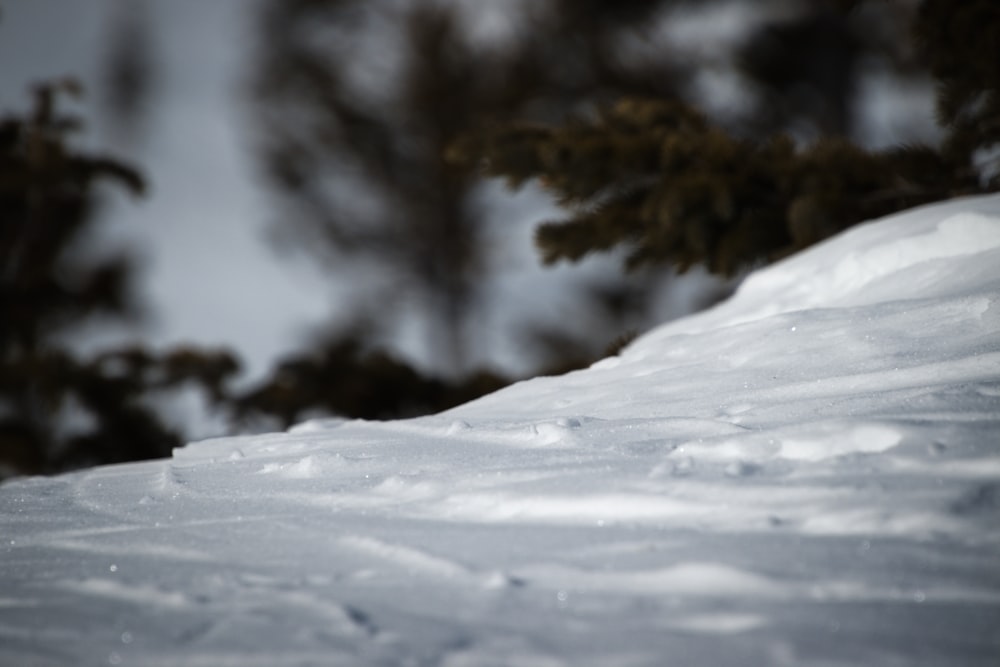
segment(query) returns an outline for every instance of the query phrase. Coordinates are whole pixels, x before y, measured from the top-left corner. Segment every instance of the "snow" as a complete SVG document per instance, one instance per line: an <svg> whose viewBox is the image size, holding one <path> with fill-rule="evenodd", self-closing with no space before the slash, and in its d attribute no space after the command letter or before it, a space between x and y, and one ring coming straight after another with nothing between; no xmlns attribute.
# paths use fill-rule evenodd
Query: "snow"
<svg viewBox="0 0 1000 667"><path fill-rule="evenodd" d="M316 419L284 433L210 440L178 449L171 460L104 467L58 477L16 480L0 486L0 665L523 665L777 665L995 666L1000 655L1000 195L929 206L868 223L750 276L732 298L711 310L658 328L586 371L524 382L437 416L386 423Z"/></svg>

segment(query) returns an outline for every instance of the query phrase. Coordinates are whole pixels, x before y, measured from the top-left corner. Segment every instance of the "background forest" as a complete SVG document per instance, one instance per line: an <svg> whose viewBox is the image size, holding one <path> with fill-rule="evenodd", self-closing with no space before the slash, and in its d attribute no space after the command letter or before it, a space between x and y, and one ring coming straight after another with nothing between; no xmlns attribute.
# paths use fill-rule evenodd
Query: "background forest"
<svg viewBox="0 0 1000 667"><path fill-rule="evenodd" d="M108 214L129 215L163 198L141 158L171 95L183 99L189 90L162 82L162 52L190 48L157 41L166 21L180 21L191 40L210 19L194 3L104 2L98 73L56 71L12 81L59 42L19 31L18 9L0 2L0 258L0 463L3 475L56 472L80 466L165 456L192 437L279 428L318 414L382 420L444 410L523 377L584 367L658 321L722 299L746 269L787 255L871 217L951 196L998 189L1000 114L1000 10L994 2L632 1L259 0L234 10L249 23L238 90L247 150L276 262L311 262L332 287L314 297L331 301L328 318L297 338L296 348L252 374L244 353L225 341L183 344L146 335L156 314L141 280L143 263L158 250L121 242L106 230ZM230 249L213 245L212 216L207 215L192 243L209 249L236 302L255 299L246 277L226 275ZM540 263L576 262L547 271L524 271L516 247L534 236ZM59 3L39 2L33 29L61 20ZM189 138L170 150L204 153L194 119ZM185 67L200 67L194 47ZM213 212L211 200L190 204Z"/></svg>

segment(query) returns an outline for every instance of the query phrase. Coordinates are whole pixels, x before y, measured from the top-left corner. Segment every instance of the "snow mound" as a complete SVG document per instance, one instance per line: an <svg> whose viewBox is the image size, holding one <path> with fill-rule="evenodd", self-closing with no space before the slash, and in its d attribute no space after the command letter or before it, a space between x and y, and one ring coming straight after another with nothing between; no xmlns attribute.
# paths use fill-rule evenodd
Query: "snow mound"
<svg viewBox="0 0 1000 667"><path fill-rule="evenodd" d="M751 275L733 298L706 312L659 328L593 368L559 377L532 379L437 416L387 423L317 419L285 433L205 441L178 450L170 461L107 467L56 478L14 481L0 488L0 664L79 665L664 665L860 665L993 666L1000 662L1000 222L1000 196L951 201L876 220Z"/></svg>
<svg viewBox="0 0 1000 667"><path fill-rule="evenodd" d="M804 252L751 274L739 288L734 298L711 311L690 318L681 326L690 333L704 326L719 327L806 309L873 304L905 298L931 298L996 287L996 275L991 270L1000 254L995 196L958 200L924 207L886 217L878 221L857 226Z"/></svg>

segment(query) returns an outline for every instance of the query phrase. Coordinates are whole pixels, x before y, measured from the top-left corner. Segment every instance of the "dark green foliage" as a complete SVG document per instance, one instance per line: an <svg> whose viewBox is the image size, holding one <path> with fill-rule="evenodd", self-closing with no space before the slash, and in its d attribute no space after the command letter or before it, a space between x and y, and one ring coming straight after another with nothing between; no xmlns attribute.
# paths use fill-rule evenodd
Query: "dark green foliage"
<svg viewBox="0 0 1000 667"><path fill-rule="evenodd" d="M767 95L768 103L766 123L771 126L785 125L803 117L809 118L824 135L842 135L848 133L851 123L851 110L858 64L864 54L861 38L844 13L824 8L822 3L815 3L815 9L785 22L766 25L749 40L739 55L738 65Z"/></svg>
<svg viewBox="0 0 1000 667"><path fill-rule="evenodd" d="M540 226L536 240L544 261L574 260L621 245L629 247L626 266L667 263L683 271L698 263L717 273L729 274L806 247L859 222L922 203L999 187L998 179L985 186L973 162L975 150L1000 140L998 119L1000 7L995 2L954 3L929 1L922 4L915 24L941 87L940 111L951 132L942 149L914 145L874 153L833 135L804 144L778 133L757 140L725 129L682 101L627 98L603 110L590 120L572 120L561 125L501 124L455 143L449 155L458 163L481 167L487 175L504 177L513 187L535 178L553 191L572 214L569 219ZM754 51L747 67L779 90L809 73L810 34L837 21L824 14L817 24L805 20L765 38L781 43L777 55ZM854 58L850 41L844 38L845 63ZM847 91L848 85L838 77L831 91ZM795 53L805 54L791 66L781 64ZM844 122L830 122L834 135L843 130ZM848 66L835 65L831 77Z"/></svg>
<svg viewBox="0 0 1000 667"><path fill-rule="evenodd" d="M223 383L239 367L228 352L179 349L159 355L140 349L125 349L104 353L83 361L68 351L53 345L47 345L33 354L14 354L0 365L0 398L6 414L0 422L0 463L14 471L25 473L53 472L90 465L165 457L184 443L183 435L167 427L151 400L159 393L193 383L203 386L219 405L224 401Z"/></svg>
<svg viewBox="0 0 1000 667"><path fill-rule="evenodd" d="M460 381L447 380L423 374L404 362L383 351L366 351L364 343L354 336L345 336L331 342L315 352L288 360L281 364L265 384L237 400L237 411L244 420L262 414L277 417L286 428L310 413L325 413L367 419L384 419L408 417L442 411L503 387L511 381L496 374L481 372L467 376Z"/></svg>
<svg viewBox="0 0 1000 667"><path fill-rule="evenodd" d="M483 160L486 174L506 177L513 186L537 177L576 213L570 220L542 225L536 237L544 261L577 260L591 252L608 250L624 242L631 248L625 264L631 269L647 263L670 263L683 271L698 263L717 273L732 274L759 261L777 258L816 242L854 223L903 208L974 189L976 183L956 177L943 157L931 149L915 147L875 154L838 139L825 139L800 149L786 136L760 142L733 137L683 103L627 99L600 114L597 121L552 127L509 125L456 146L451 154L456 160Z"/></svg>
<svg viewBox="0 0 1000 667"><path fill-rule="evenodd" d="M73 151L66 144L66 136L80 125L77 118L55 113L56 93L78 94L78 87L69 80L56 85L35 88L35 109L29 118L8 117L0 121L0 258L3 268L3 280L0 284L0 305L5 315L0 337L0 349L33 349L44 335L67 320L95 312L120 313L126 308L124 286L127 264L120 258L83 266L66 252L86 229L95 203L91 188L98 181L112 181L140 195L145 187L141 175L127 165L105 157L84 155Z"/></svg>
<svg viewBox="0 0 1000 667"><path fill-rule="evenodd" d="M606 356L615 356L617 355L638 337L639 333L634 330L629 330L622 334L609 344L605 351Z"/></svg>
<svg viewBox="0 0 1000 667"><path fill-rule="evenodd" d="M964 0L960 2L945 0L923 0L914 25L917 40L928 61L931 72L938 84L938 110L940 122L951 129L943 152L954 161L967 163L974 152L1000 142L1000 4L992 0ZM993 189L1000 187L1000 179L994 176Z"/></svg>
<svg viewBox="0 0 1000 667"><path fill-rule="evenodd" d="M91 319L120 320L131 316L130 267L125 258L97 259L81 252L79 243L94 224L100 185L117 185L139 195L144 191L144 179L133 167L109 157L84 153L73 148L69 136L82 125L75 117L56 111L59 94L79 94L76 83L68 81L35 87L35 109L26 116L8 116L0 120L0 478L12 472L28 473L51 472L86 465L166 456L184 439L165 425L152 404L158 393L190 383L201 385L217 401L224 400L224 381L237 370L237 363L229 353L179 349L157 355L140 349L118 350L81 360L65 343Z"/></svg>

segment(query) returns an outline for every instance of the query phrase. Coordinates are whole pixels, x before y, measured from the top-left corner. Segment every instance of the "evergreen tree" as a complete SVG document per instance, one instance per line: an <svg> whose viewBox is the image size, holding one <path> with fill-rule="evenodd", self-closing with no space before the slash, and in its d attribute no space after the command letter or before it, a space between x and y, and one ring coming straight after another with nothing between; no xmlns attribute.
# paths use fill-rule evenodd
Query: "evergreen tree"
<svg viewBox="0 0 1000 667"><path fill-rule="evenodd" d="M513 187L537 178L571 210L570 218L540 226L536 239L544 261L577 260L589 253L624 245L629 248L626 264L630 269L648 263L670 263L682 271L698 263L724 275L794 252L859 222L922 203L1000 188L995 166L978 164L977 160L1000 140L1000 89L996 56L1000 42L1000 6L991 2L950 3L944 0L925 0L913 18L914 31L939 87L939 114L949 131L941 147L912 145L879 151L865 150L842 137L844 120L828 121L831 132L811 142L798 142L788 135L746 136L720 125L683 100L626 98L597 112L595 117L572 119L561 125L522 123L499 124L455 143L450 154L457 163L481 167L487 175L504 177ZM768 78L773 90L780 91L811 69L798 62L793 67L772 68L751 46L748 71ZM814 21L798 21L782 33L784 46L809 43L800 37L815 32ZM838 76L833 89L846 88Z"/></svg>
<svg viewBox="0 0 1000 667"><path fill-rule="evenodd" d="M913 28L917 42L938 85L937 109L940 121L949 131L940 153L958 171L972 179L985 171L987 175L984 189L1000 189L1000 166L995 152L1000 141L1000 4L986 0L970 0L956 4L945 0L922 0ZM978 164L980 157L993 161L986 164Z"/></svg>
<svg viewBox="0 0 1000 667"><path fill-rule="evenodd" d="M135 168L118 160L77 150L70 138L82 126L79 119L58 109L59 95L79 95L80 87L71 80L36 86L34 108L29 114L0 117L0 478L12 473L48 473L80 466L166 456L185 440L166 425L150 400L160 391L192 383L202 386L219 403L225 400L224 382L238 367L230 353L182 348L159 353L137 348L118 349L82 358L71 347L72 337L93 319L125 320L135 312L130 290L130 265L126 257L98 258L83 251L81 243L96 222L100 187L113 184L139 196L145 191L145 180Z"/></svg>
<svg viewBox="0 0 1000 667"><path fill-rule="evenodd" d="M294 356L281 362L267 381L237 398L235 404L237 417L250 424L263 417L276 418L281 427L287 428L313 414L330 414L365 419L383 419L402 418L443 411L505 386L511 380L497 374L484 371L465 375L460 379L447 379L423 374L388 352L368 349L359 336L337 336L317 349Z"/></svg>

